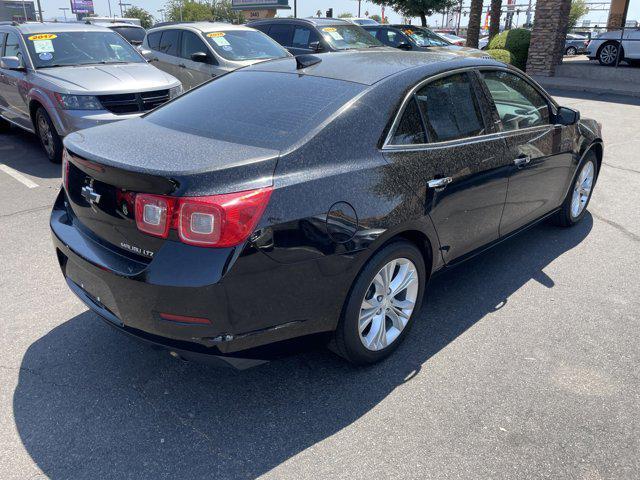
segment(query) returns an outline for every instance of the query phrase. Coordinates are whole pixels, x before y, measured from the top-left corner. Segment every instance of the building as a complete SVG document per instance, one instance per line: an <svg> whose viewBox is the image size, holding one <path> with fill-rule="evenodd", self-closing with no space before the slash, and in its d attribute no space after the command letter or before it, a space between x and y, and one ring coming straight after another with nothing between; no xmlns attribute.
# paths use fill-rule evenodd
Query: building
<svg viewBox="0 0 640 480"><path fill-rule="evenodd" d="M242 10L246 21L255 20L265 18L270 18L274 17L278 9L290 9L288 0L232 0L232 10Z"/></svg>
<svg viewBox="0 0 640 480"><path fill-rule="evenodd" d="M0 0L0 21L10 21L14 20L19 21L29 20L33 21L37 21L36 9L33 1L11 0Z"/></svg>

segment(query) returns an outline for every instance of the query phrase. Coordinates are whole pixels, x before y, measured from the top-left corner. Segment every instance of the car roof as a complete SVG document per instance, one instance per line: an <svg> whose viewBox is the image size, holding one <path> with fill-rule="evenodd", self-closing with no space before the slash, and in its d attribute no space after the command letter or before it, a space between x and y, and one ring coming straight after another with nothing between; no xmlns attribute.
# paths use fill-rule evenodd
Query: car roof
<svg viewBox="0 0 640 480"><path fill-rule="evenodd" d="M142 26L126 22L104 22L100 21L102 22L92 22L93 25L103 26L108 28L117 27L131 27L140 29L144 29Z"/></svg>
<svg viewBox="0 0 640 480"><path fill-rule="evenodd" d="M341 19L337 18L319 18L315 17L305 18L279 18L275 17L269 19L259 20L249 23L249 25L254 24L284 23L299 24L307 24L319 26L342 24L349 25L353 25L352 23L346 20Z"/></svg>
<svg viewBox="0 0 640 480"><path fill-rule="evenodd" d="M300 75L308 75L369 85L373 84L385 78L410 69L446 63L452 69L457 68L464 57L453 54L441 52L427 52L405 51L386 49L377 50L334 52L313 55L322 61L302 69L297 69L296 58L277 59L256 64L241 70L248 71L259 71L285 73L294 73ZM504 66L497 61L478 58L467 59L463 62L465 66L469 66L471 62L478 65L487 65Z"/></svg>
<svg viewBox="0 0 640 480"><path fill-rule="evenodd" d="M103 31L112 32L107 28L93 24L89 24L82 22L69 23L57 22L45 22L43 23L37 22L31 23L24 23L13 26L16 28L22 33L27 34L34 33L52 33L61 32L84 31Z"/></svg>
<svg viewBox="0 0 640 480"><path fill-rule="evenodd" d="M181 23L174 23L152 28L147 31L150 32L171 29L182 29L195 30L206 33L219 31L242 30L253 30L253 29L244 25L239 25L221 22L185 22Z"/></svg>

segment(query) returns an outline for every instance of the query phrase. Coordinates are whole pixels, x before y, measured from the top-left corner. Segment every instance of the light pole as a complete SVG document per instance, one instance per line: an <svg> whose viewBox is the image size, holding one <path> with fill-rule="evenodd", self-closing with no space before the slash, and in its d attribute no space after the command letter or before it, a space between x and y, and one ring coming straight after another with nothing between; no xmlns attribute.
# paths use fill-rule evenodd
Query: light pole
<svg viewBox="0 0 640 480"><path fill-rule="evenodd" d="M111 7L110 0L107 0L109 13L109 17L112 17L112 12Z"/></svg>
<svg viewBox="0 0 640 480"><path fill-rule="evenodd" d="M64 14L64 19L66 23L67 20L66 11L70 10L70 8L66 7L61 7L63 8L59 8L59 10L62 10Z"/></svg>
<svg viewBox="0 0 640 480"><path fill-rule="evenodd" d="M128 3L124 3L121 1L119 2L121 17L125 17L124 16L125 13L126 15L126 8L127 6L131 6L132 5ZM124 13L123 12L123 7L125 7L124 9Z"/></svg>
<svg viewBox="0 0 640 480"><path fill-rule="evenodd" d="M165 10L166 9L158 9L157 12L160 13L162 22L166 21L165 20L164 14Z"/></svg>

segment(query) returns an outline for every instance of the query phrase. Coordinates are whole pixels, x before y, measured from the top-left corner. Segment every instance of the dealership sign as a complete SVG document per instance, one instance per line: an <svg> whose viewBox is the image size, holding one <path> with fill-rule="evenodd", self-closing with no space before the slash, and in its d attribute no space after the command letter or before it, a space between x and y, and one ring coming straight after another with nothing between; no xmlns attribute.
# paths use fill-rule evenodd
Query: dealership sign
<svg viewBox="0 0 640 480"><path fill-rule="evenodd" d="M90 15L94 14L94 6L92 0L71 0L71 9L72 13L77 14L81 14Z"/></svg>
<svg viewBox="0 0 640 480"><path fill-rule="evenodd" d="M238 10L247 10L270 9L290 9L289 0L232 0L232 8Z"/></svg>

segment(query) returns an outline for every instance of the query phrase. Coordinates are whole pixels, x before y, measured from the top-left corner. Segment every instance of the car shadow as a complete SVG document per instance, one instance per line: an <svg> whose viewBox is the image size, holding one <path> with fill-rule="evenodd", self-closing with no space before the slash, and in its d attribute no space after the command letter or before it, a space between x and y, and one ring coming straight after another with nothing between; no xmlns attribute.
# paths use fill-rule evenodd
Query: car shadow
<svg viewBox="0 0 640 480"><path fill-rule="evenodd" d="M511 295L532 279L552 289L555 283L542 269L582 241L592 229L593 219L588 214L580 225L566 230L544 223L433 280L427 294L427 302L406 341L389 359L375 366L363 368L352 367L325 350L311 351L241 372L183 363L135 342L100 322L91 312L85 312L65 322L32 344L24 355L13 402L16 428L26 449L43 472L51 479L84 478L256 478L353 423L379 404L399 386L412 380L416 374L429 375L430 359L472 326L508 302Z"/></svg>
<svg viewBox="0 0 640 480"><path fill-rule="evenodd" d="M31 176L43 179L58 178L61 176L61 165L53 163L49 161L36 135L25 131L17 127L12 127L6 132L0 134L0 163L4 164L15 170Z"/></svg>

